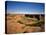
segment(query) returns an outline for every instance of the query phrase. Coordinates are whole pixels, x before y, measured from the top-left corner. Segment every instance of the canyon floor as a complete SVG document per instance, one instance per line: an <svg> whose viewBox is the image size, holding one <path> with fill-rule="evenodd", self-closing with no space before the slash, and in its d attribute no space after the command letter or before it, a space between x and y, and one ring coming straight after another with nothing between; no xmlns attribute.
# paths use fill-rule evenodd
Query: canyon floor
<svg viewBox="0 0 46 35"><path fill-rule="evenodd" d="M43 32L46 31L44 30L44 24L46 23L44 22L45 20L44 20L44 16L41 16L41 18L38 19L38 17L40 17L40 16L37 17L38 16L34 17L35 15L34 16L32 15L33 17L31 17L31 15L25 15L25 14L9 14L5 18L6 18L5 21L6 23L5 24L6 24L6 29L8 29L6 30L7 31L7 34L15 34L15 33L31 33L31 32Z"/></svg>

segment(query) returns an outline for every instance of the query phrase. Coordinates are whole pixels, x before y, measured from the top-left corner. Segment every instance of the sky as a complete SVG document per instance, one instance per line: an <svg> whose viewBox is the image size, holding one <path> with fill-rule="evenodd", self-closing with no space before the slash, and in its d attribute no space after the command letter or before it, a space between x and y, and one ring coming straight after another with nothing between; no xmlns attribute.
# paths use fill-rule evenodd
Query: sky
<svg viewBox="0 0 46 35"><path fill-rule="evenodd" d="M7 13L14 13L12 14L19 13L23 13L26 14L24 13L29 14L44 14L44 3L39 3L27 2L21 2L11 1L7 1Z"/></svg>

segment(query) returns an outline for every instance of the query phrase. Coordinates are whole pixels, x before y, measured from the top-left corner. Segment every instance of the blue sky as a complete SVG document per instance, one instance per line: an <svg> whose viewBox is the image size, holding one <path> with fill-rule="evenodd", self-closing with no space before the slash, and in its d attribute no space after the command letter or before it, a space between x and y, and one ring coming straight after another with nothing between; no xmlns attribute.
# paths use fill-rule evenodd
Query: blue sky
<svg viewBox="0 0 46 35"><path fill-rule="evenodd" d="M27 2L18 2L12 1L8 1L7 4L7 12L10 13L21 13L34 14L43 14L44 12L44 3L39 3Z"/></svg>

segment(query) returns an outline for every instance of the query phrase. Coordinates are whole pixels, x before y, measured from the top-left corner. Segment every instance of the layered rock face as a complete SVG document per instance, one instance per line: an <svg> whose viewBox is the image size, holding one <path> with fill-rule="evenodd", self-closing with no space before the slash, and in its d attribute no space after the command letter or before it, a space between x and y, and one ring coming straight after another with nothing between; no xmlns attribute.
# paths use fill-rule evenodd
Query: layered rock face
<svg viewBox="0 0 46 35"><path fill-rule="evenodd" d="M23 33L36 32L41 32L42 27L41 29L41 23L39 26L39 20L35 18L30 18L25 16L25 13L24 15L22 14L9 14L11 15L7 15L7 33L12 34L19 33ZM43 24L43 26L44 26L44 25Z"/></svg>

